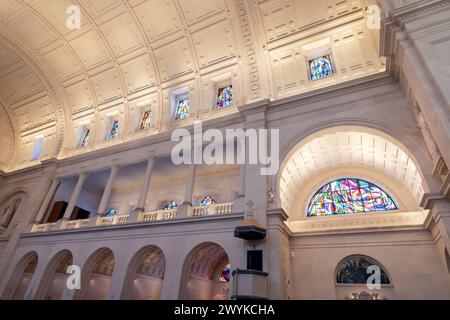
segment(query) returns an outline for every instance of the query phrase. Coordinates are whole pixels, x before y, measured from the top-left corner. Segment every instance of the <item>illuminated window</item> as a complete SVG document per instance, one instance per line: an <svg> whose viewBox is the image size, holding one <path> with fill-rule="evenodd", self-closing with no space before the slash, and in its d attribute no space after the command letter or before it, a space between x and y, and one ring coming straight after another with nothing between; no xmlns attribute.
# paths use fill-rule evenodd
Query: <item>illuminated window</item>
<svg viewBox="0 0 450 320"><path fill-rule="evenodd" d="M353 255L344 259L339 265L337 269L336 280L337 283L352 284L367 284L369 279L373 274L375 269L380 271L380 280L381 284L391 284L390 280L386 272L382 266L373 259L369 257L361 255ZM369 266L373 266L374 270L368 270Z"/></svg>
<svg viewBox="0 0 450 320"><path fill-rule="evenodd" d="M118 120L114 120L112 124L111 129L109 133L106 138L107 140L111 140L115 139L118 135L119 129L119 124Z"/></svg>
<svg viewBox="0 0 450 320"><path fill-rule="evenodd" d="M324 56L313 59L309 61L309 67L311 80L316 80L328 77L334 74L334 72L331 60L331 56L329 55L324 55Z"/></svg>
<svg viewBox="0 0 450 320"><path fill-rule="evenodd" d="M224 268L221 273L221 274L219 278L219 282L229 282L230 280L230 264L228 263Z"/></svg>
<svg viewBox="0 0 450 320"><path fill-rule="evenodd" d="M174 209L178 208L178 204L174 201L172 200L163 207L164 210L173 209Z"/></svg>
<svg viewBox="0 0 450 320"><path fill-rule="evenodd" d="M151 124L151 111L146 111L143 116L140 127L141 129L145 129L150 128Z"/></svg>
<svg viewBox="0 0 450 320"><path fill-rule="evenodd" d="M216 202L216 200L210 196L209 195L205 197L202 200L198 202L198 206L204 207L206 208L200 208L199 213L200 216L205 216L209 214L210 213L210 209L209 206L215 204Z"/></svg>
<svg viewBox="0 0 450 320"><path fill-rule="evenodd" d="M88 128L86 128L83 135L81 140L80 143L80 147L82 148L86 146L87 145L88 145L90 137L90 129Z"/></svg>
<svg viewBox="0 0 450 320"><path fill-rule="evenodd" d="M175 113L175 120L180 120L187 119L189 116L190 105L189 104L189 97L186 93L185 95L181 95L176 97L176 101L175 102L176 106Z"/></svg>
<svg viewBox="0 0 450 320"><path fill-rule="evenodd" d="M383 190L379 187L371 183L364 180L353 178L346 178L333 181L326 184L313 196L308 205L307 212L308 216L321 216L339 214L365 213L369 212L394 210L398 209L392 198Z"/></svg>
<svg viewBox="0 0 450 320"><path fill-rule="evenodd" d="M232 105L233 101L233 92L232 87L230 84L229 86L223 87L218 90L218 92L216 104L216 108L221 109L219 108L224 108Z"/></svg>
<svg viewBox="0 0 450 320"><path fill-rule="evenodd" d="M118 215L117 211L114 209L110 209L106 212L105 217L112 217Z"/></svg>
<svg viewBox="0 0 450 320"><path fill-rule="evenodd" d="M37 160L41 157L44 140L44 138L42 137L36 137L33 142L33 147L32 151L31 160Z"/></svg>

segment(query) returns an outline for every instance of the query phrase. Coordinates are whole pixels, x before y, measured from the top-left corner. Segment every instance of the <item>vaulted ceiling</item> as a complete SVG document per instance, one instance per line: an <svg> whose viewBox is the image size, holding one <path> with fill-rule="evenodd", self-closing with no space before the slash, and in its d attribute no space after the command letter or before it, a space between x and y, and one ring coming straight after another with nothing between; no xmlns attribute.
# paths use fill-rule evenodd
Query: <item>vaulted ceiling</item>
<svg viewBox="0 0 450 320"><path fill-rule="evenodd" d="M342 81L382 71L384 67L383 60L378 56L376 34L365 26L365 9L371 0L153 0L0 0L0 140L3 152L0 156L0 170L11 171L51 157L67 157L77 153L105 147L102 129L105 115L116 111L124 123L121 136L115 143L123 142L139 136L133 126L139 106L147 104L153 107L158 120L150 135L170 128L170 94L182 88L188 88L196 119L204 119L213 115L210 110L214 99L214 85L229 78L233 84L236 105L267 98L276 99ZM336 77L318 84L309 82L305 61L315 55L333 51L337 72ZM77 129L81 123L89 123L96 136L89 149L76 151ZM71 13L67 8L75 4L81 11L81 28L70 30L66 23ZM45 139L39 160L30 161L31 150L36 136ZM347 59L345 53L352 50L353 60Z"/></svg>

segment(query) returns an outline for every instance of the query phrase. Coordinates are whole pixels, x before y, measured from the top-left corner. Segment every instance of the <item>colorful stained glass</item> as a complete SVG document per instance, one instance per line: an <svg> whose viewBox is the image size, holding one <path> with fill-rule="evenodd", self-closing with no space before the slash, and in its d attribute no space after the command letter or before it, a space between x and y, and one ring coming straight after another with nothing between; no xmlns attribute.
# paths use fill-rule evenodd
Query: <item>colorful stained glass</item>
<svg viewBox="0 0 450 320"><path fill-rule="evenodd" d="M222 271L220 276L219 278L219 282L229 282L230 280L230 264L227 264Z"/></svg>
<svg viewBox="0 0 450 320"><path fill-rule="evenodd" d="M189 97L186 95L178 97L177 96L176 103L176 107L175 120L181 120L185 119L189 117L189 111L190 107L189 102Z"/></svg>
<svg viewBox="0 0 450 320"><path fill-rule="evenodd" d="M140 127L141 129L145 129L150 128L151 124L151 111L146 111L143 116Z"/></svg>
<svg viewBox="0 0 450 320"><path fill-rule="evenodd" d="M232 105L233 101L233 93L232 86L230 85L219 89L216 104L216 108L224 108Z"/></svg>
<svg viewBox="0 0 450 320"><path fill-rule="evenodd" d="M329 55L326 55L313 59L309 61L309 67L311 80L316 80L328 77L334 74L334 72L331 60L331 56Z"/></svg>
<svg viewBox="0 0 450 320"><path fill-rule="evenodd" d="M393 200L384 190L370 182L361 179L351 178L345 178L329 182L320 188L318 192L312 197L308 205L307 212L308 216L320 216L338 214L367 213L368 212L394 210L399 209Z"/></svg>
<svg viewBox="0 0 450 320"><path fill-rule="evenodd" d="M114 209L110 209L106 212L105 217L112 217L118 215L117 211Z"/></svg>
<svg viewBox="0 0 450 320"><path fill-rule="evenodd" d="M338 267L337 272L336 279L337 283L354 284L364 284L371 283L369 279L374 273L375 270L380 270L380 280L381 284L390 284L390 280L385 270L376 261L369 257L360 255L354 255L346 258L342 261ZM368 272L368 266L375 266L374 270Z"/></svg>
<svg viewBox="0 0 450 320"><path fill-rule="evenodd" d="M119 124L118 120L114 120L112 124L112 126L110 131L106 138L107 140L111 140L115 139L118 135L119 129Z"/></svg>
<svg viewBox="0 0 450 320"><path fill-rule="evenodd" d="M170 209L174 209L178 208L178 204L174 201L172 200L163 207L164 210Z"/></svg>
<svg viewBox="0 0 450 320"><path fill-rule="evenodd" d="M90 129L88 128L86 128L82 138L80 142L80 147L82 148L86 146L89 142L90 134Z"/></svg>

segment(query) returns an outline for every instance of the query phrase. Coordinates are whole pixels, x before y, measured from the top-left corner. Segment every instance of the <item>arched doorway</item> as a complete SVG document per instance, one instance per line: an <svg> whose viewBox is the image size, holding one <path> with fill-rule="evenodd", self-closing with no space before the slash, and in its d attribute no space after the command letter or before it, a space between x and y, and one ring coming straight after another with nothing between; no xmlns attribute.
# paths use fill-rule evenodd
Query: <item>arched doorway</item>
<svg viewBox="0 0 450 320"><path fill-rule="evenodd" d="M213 243L204 243L193 249L186 259L183 269L183 275L180 295L182 299L195 300L223 300L228 299L230 276L230 271L229 258L226 252L220 245Z"/></svg>
<svg viewBox="0 0 450 320"><path fill-rule="evenodd" d="M67 269L69 266L73 264L73 257L72 253L68 250L63 250L55 255L50 261L45 271L44 275L42 279L36 295L36 299L55 300L60 300L65 289L68 276Z"/></svg>
<svg viewBox="0 0 450 320"><path fill-rule="evenodd" d="M37 253L33 251L27 254L20 260L16 266L15 270L8 285L5 295L5 299L19 300L23 300L30 284L32 278L36 269L38 262L38 257Z"/></svg>
<svg viewBox="0 0 450 320"><path fill-rule="evenodd" d="M110 287L112 274L114 269L114 254L109 248L103 248L96 251L88 260L82 274L82 290L76 297L77 299L94 300L100 300L106 298Z"/></svg>
<svg viewBox="0 0 450 320"><path fill-rule="evenodd" d="M128 270L129 270L129 274L124 284L122 299L145 300L159 300L161 295L161 291L164 278L166 264L164 255L161 249L156 246L148 246L138 251L131 261Z"/></svg>

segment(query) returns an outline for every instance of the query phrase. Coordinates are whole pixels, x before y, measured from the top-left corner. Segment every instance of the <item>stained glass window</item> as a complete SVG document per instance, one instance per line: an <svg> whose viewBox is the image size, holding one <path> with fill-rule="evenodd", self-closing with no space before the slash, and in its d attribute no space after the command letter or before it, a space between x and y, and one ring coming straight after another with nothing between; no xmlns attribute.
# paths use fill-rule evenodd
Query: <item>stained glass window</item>
<svg viewBox="0 0 450 320"><path fill-rule="evenodd" d="M114 209L110 209L106 212L105 217L112 217L118 215L117 211Z"/></svg>
<svg viewBox="0 0 450 320"><path fill-rule="evenodd" d="M230 264L228 263L224 268L221 273L221 274L219 278L219 282L229 282L230 280Z"/></svg>
<svg viewBox="0 0 450 320"><path fill-rule="evenodd" d="M371 258L366 256L360 255L353 255L346 258L342 261L338 267L337 272L336 279L337 283L354 284L367 284L369 277L373 275L376 269L367 271L369 266L373 266L377 267L380 272L380 280L381 284L390 284L390 280L386 272L381 265Z"/></svg>
<svg viewBox="0 0 450 320"><path fill-rule="evenodd" d="M324 78L331 76L334 72L331 60L331 56L329 55L324 55L324 56L313 59L309 61L309 67L311 80L316 80Z"/></svg>
<svg viewBox="0 0 450 320"><path fill-rule="evenodd" d="M88 128L86 128L83 135L81 140L80 143L80 147L82 147L82 148L86 146L89 142L90 136L90 129Z"/></svg>
<svg viewBox="0 0 450 320"><path fill-rule="evenodd" d="M218 92L217 100L216 104L216 108L224 108L232 105L233 101L233 93L232 86L230 85L219 89Z"/></svg>
<svg viewBox="0 0 450 320"><path fill-rule="evenodd" d="M181 120L185 119L189 117L189 111L190 107L189 102L189 96L187 95L181 95L183 96L178 96L176 99L176 107L175 120Z"/></svg>
<svg viewBox="0 0 450 320"><path fill-rule="evenodd" d="M178 208L178 204L174 201L172 200L163 207L164 210L170 209L174 209Z"/></svg>
<svg viewBox="0 0 450 320"><path fill-rule="evenodd" d="M365 180L353 178L345 178L333 181L326 184L313 196L308 205L307 212L308 216L320 216L338 214L365 213L369 212L394 210L399 209L392 198L383 190L379 187Z"/></svg>
<svg viewBox="0 0 450 320"><path fill-rule="evenodd" d="M210 196L208 196L210 195L206 196L203 200L199 201L199 206L208 206L212 204L215 204L216 202L216 200Z"/></svg>
<svg viewBox="0 0 450 320"><path fill-rule="evenodd" d="M151 124L151 111L146 111L143 116L140 127L141 129L145 129L150 128Z"/></svg>
<svg viewBox="0 0 450 320"><path fill-rule="evenodd" d="M111 140L116 138L118 135L119 128L119 124L118 120L114 120L112 124L111 130L110 131L106 138L107 140Z"/></svg>

